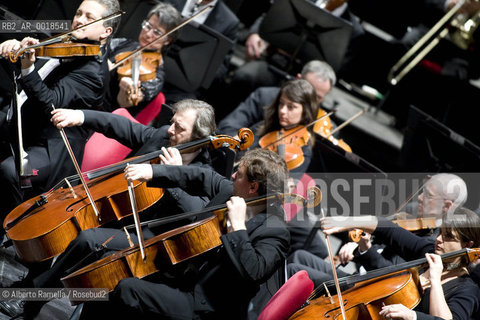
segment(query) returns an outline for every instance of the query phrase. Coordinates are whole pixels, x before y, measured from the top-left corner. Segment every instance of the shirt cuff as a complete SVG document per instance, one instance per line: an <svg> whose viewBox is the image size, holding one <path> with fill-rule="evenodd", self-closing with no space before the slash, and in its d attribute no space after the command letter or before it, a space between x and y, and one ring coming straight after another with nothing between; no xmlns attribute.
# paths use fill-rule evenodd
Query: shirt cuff
<svg viewBox="0 0 480 320"><path fill-rule="evenodd" d="M366 253L367 252L368 252L369 249L365 250L365 251L361 251L359 247L358 246L358 251L359 255L362 255Z"/></svg>
<svg viewBox="0 0 480 320"><path fill-rule="evenodd" d="M21 73L22 77L24 77L31 73L35 69L35 65L31 65L30 67L25 69L21 69Z"/></svg>

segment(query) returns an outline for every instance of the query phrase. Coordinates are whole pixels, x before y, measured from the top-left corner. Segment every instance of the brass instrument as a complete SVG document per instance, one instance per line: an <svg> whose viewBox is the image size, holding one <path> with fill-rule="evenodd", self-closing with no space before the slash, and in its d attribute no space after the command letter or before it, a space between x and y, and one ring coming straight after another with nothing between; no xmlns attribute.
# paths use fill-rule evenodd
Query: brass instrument
<svg viewBox="0 0 480 320"><path fill-rule="evenodd" d="M454 5L416 44L393 66L388 75L388 80L391 85L395 85L409 72L444 38L449 35L451 41L462 49L467 49L473 41L473 34L480 22L480 10L474 14L471 18L466 19L464 14L458 13L467 0L461 0ZM451 25L455 31L449 33Z"/></svg>
<svg viewBox="0 0 480 320"><path fill-rule="evenodd" d="M480 9L472 17L465 21L465 18L462 23L457 19L452 22L452 26L456 27L456 31L450 35L450 39L460 48L465 50L469 48L473 41L473 35L478 26L480 22Z"/></svg>

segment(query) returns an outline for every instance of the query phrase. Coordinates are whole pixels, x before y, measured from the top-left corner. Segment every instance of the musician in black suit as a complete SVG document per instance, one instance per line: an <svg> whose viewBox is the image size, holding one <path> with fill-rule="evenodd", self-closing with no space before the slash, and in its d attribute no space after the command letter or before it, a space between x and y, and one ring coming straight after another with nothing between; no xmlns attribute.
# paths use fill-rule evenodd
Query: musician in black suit
<svg viewBox="0 0 480 320"><path fill-rule="evenodd" d="M199 148L191 152L180 154L178 150L172 147L192 141L198 140L214 134L216 128L214 110L210 105L202 101L186 99L178 102L172 107L175 113L171 121L172 125L156 128L133 122L122 116L104 112L88 110L79 110L59 109L52 111L52 121L57 128L80 126L99 132L110 138L115 139L132 149L130 156L144 155L164 148L164 154L159 157L166 164L177 164L201 166L211 168L211 159L207 148ZM173 214L186 211L190 211L205 206L208 200L204 198L190 196L179 188L175 188L167 190L161 201L162 210L168 209L168 214Z"/></svg>
<svg viewBox="0 0 480 320"><path fill-rule="evenodd" d="M78 39L86 39L101 42L103 54L99 57L76 58L60 60L52 59L40 67L43 61L37 60L34 52L27 51L21 59L21 73L18 79L18 83L24 91L20 96L18 103L24 102L21 106L21 117L23 129L23 147L28 155L30 164L33 170L30 178L31 186L25 190L20 188L14 156L7 155L0 165L0 173L2 200L0 206L0 220L4 218L9 211L26 199L48 190L63 177L76 173L58 130L49 122L52 105L56 108L74 108L101 109L107 69L106 61L102 58L106 55L103 47L119 22L119 18L98 23L76 31L72 35ZM72 21L72 28L76 28L119 10L118 0L87 0L81 3ZM82 158L84 146L89 132L83 128L73 128L65 130L77 160ZM12 51L38 43L36 39L26 37L22 41L8 40L0 44L0 54L5 57ZM15 139L16 123L8 116L1 126L9 126L11 135L1 139L8 139L14 151L20 148ZM14 105L5 107L5 112L11 114Z"/></svg>
<svg viewBox="0 0 480 320"><path fill-rule="evenodd" d="M204 138L213 134L215 130L215 115L212 107L205 102L193 100L183 100L173 106L175 113L172 119L172 125L159 128L155 128L135 123L124 117L106 112L86 110L57 109L53 111L52 123L58 128L63 128L75 126L82 126L102 133L108 137L116 139L132 149L132 156L138 156L162 149L163 153L160 157L163 164L174 165L187 165L199 168L211 168L209 151L204 148L181 154L173 146ZM128 244L124 231L113 228L94 228L80 232L62 254L58 256L54 264L46 271L40 271L38 265L31 265L28 276L12 286L19 287L61 287L60 279L68 269L74 267L78 268L90 262L104 253L126 248ZM186 211L198 210L204 207L208 201L208 197L191 195L182 189L178 188L165 188L163 197L149 209L150 213L160 216L170 215ZM0 309L13 317L22 312L17 300L0 302ZM35 316L45 302L41 300L37 303L28 301L25 305L25 313L30 316ZM155 232L161 232L157 229L145 229L143 233L145 238L151 238ZM104 251L97 252L96 248L112 235L113 239L105 246ZM151 171L151 165L142 165L143 172ZM148 219L146 215L142 212L142 220ZM136 235L132 233L131 238L136 242Z"/></svg>
<svg viewBox="0 0 480 320"><path fill-rule="evenodd" d="M281 265L286 256L290 237L282 218L283 212L278 203L271 203L268 207L263 204L246 208L245 200L268 193L282 191L289 174L285 162L271 150L258 149L247 152L241 160L238 171L233 174L233 182L211 171L190 167L177 167L155 166L152 182L159 186L179 186L200 194L208 194L214 203L221 203L227 201L228 214L227 218L230 222L230 232L220 237L224 248L213 257L199 264L200 268L186 282L176 278L174 283L163 281L154 282L133 278L122 279L112 294L108 303L85 303L82 315L84 319L102 319L108 313L115 313L119 316L135 316L144 319L246 319L248 303L258 290L260 284L269 279ZM126 179L142 180L144 176L138 173L134 165L126 169Z"/></svg>

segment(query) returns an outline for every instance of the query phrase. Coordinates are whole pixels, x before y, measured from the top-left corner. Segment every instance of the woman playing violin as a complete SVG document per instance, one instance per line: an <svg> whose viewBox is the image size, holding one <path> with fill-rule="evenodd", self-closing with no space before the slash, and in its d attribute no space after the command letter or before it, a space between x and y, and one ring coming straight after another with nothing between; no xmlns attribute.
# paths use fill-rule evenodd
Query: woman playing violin
<svg viewBox="0 0 480 320"><path fill-rule="evenodd" d="M57 129L53 127L49 121L52 104L57 108L71 108L96 109L101 107L105 83L104 75L108 74L106 61L99 57L61 59L37 60L35 52L32 48L21 57L18 81L24 90L18 103L21 104L21 116L23 131L23 147L28 155L31 168L30 188L24 189L19 187L19 177L17 176L14 159L10 154L1 154L0 158L5 158L0 165L0 172L2 200L0 206L1 221L8 212L23 201L49 189L60 180L75 173L72 161L66 161L68 154ZM80 27L95 20L109 15L119 10L119 3L115 0L86 0L81 3L76 12L72 22L72 28ZM104 45L119 23L117 18L112 20L90 25L73 33L78 40L85 39L99 41ZM70 128L66 132L76 157L81 156L89 132L81 128ZM21 40L8 40L0 44L0 53L4 58L12 51L38 43L38 40L28 37ZM0 139L11 143L14 150L19 149L19 144L15 140L16 123L13 119L0 124L11 132L11 138L3 135ZM4 112L13 110L9 106L4 106Z"/></svg>
<svg viewBox="0 0 480 320"><path fill-rule="evenodd" d="M424 273L420 275L420 282L424 291L422 300L414 310L410 310L402 304L387 305L382 308L379 314L387 319L402 319L406 320L419 319L432 319L436 317L445 319L468 320L477 312L480 305L479 299L480 291L478 287L469 276L466 266L459 268L444 268L441 257L439 255L452 252L465 248L478 248L480 244L480 217L474 212L461 206L455 210L445 214L440 231L434 243L403 229L390 221L381 220L372 216L367 219L364 215L360 220L355 217L343 218L341 222L332 217L322 218L322 228L325 233L331 234L348 230L354 227L359 227L392 244L397 250L399 254L408 260L425 257L428 261L429 269ZM460 262L461 257L452 263Z"/></svg>
<svg viewBox="0 0 480 320"><path fill-rule="evenodd" d="M315 141L309 130L301 127L312 122L317 109L317 100L315 90L308 81L301 79L286 82L281 88L275 99L265 109L265 117L263 125L259 129L257 134L260 138L259 145L273 150L280 151L283 155L291 172L305 172L311 160L311 147ZM293 166L288 165L291 159L293 164L298 158L304 158L302 161ZM290 136L287 135L291 132L296 132Z"/></svg>
<svg viewBox="0 0 480 320"><path fill-rule="evenodd" d="M106 111L112 111L118 107L122 107L129 108L130 114L135 115L161 92L164 84L165 74L161 53L175 40L177 33L175 31L166 38L154 43L142 52L150 54L155 53L157 55L151 55L152 65L157 66L155 70L146 70L151 66L145 61L150 61L149 59L143 59L141 68L142 74L148 73L144 80L142 75L137 84L137 90L134 90L131 72L125 76L119 74L120 67L112 71L112 78L110 86L110 92L107 96ZM133 51L139 47L143 47L175 27L181 22L181 15L172 5L165 3L158 3L148 14L145 20L141 21L141 30L138 36L138 41L134 41L124 38L115 38L110 42L108 55L109 63L115 63L115 60L120 58L122 53L126 54L131 51Z"/></svg>

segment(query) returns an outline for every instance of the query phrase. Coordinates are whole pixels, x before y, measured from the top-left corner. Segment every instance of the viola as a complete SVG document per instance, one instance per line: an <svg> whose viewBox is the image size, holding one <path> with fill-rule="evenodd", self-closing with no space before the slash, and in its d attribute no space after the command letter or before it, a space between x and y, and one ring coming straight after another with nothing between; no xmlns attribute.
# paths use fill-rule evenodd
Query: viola
<svg viewBox="0 0 480 320"><path fill-rule="evenodd" d="M97 215L82 186L66 187L61 181L58 186L46 193L28 200L18 206L8 214L4 221L3 225L7 235L12 241L18 255L27 262L37 262L46 260L63 252L71 241L76 237L81 230L98 227L106 223L122 219L132 214L128 194L128 185L123 175L123 171L128 163L158 162L158 157L161 151L156 151L140 157L131 158L102 169L87 173L89 189L99 214ZM183 153L207 145L213 148L229 147L235 150L242 150L248 148L253 141L253 135L250 129L241 129L239 133L240 141L225 135L209 137L176 147ZM147 187L146 183L135 181L134 188L138 212L142 211L156 203L163 195L163 189Z"/></svg>
<svg viewBox="0 0 480 320"><path fill-rule="evenodd" d="M419 270L428 266L427 259L420 259L371 271L363 275L354 275L339 279L342 285L353 286L342 293L347 318L351 320L368 319L380 320L384 318L378 315L383 305L400 303L411 309L415 307L421 300L422 287L419 280ZM317 288L307 301L303 308L294 313L289 319L293 320L326 319L341 319L338 300L336 296L324 295L324 287L332 287L332 281L328 281L321 287ZM465 249L440 255L448 271L466 265L455 261L461 256L466 264L476 260L480 257L480 248Z"/></svg>
<svg viewBox="0 0 480 320"><path fill-rule="evenodd" d="M260 148L265 148L273 151L280 155L285 161L289 170L295 169L302 165L304 161L304 157L302 149L303 146L307 145L310 139L310 134L305 126L298 126L289 130L282 129L265 134L259 141Z"/></svg>
<svg viewBox="0 0 480 320"><path fill-rule="evenodd" d="M227 233L226 217L227 213L226 205L220 205L197 212L181 214L175 216L157 219L156 223L167 223L177 220L203 215L207 213L214 213L211 217L158 235L145 241L146 261L142 259L139 245L134 246L105 257L72 273L61 279L66 288L106 288L111 292L122 278L133 277L141 278L159 271L158 262L173 266L215 249L222 244L220 238L222 234ZM311 208L318 205L321 201L321 192L316 186L309 190L309 200L294 194L279 194L257 197L246 201L247 205L256 205L273 200L277 200L283 203L287 202L305 206Z"/></svg>

